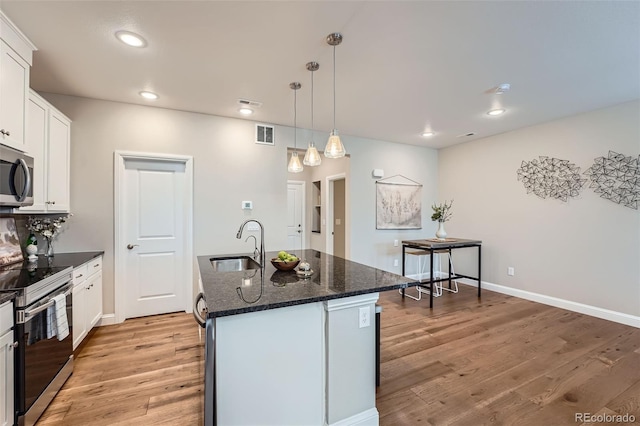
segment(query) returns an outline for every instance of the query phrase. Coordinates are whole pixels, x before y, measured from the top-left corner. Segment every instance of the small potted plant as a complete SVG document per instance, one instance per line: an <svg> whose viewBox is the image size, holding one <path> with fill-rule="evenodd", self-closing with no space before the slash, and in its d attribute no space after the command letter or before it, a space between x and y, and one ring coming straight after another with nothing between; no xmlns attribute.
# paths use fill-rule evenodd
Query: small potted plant
<svg viewBox="0 0 640 426"><path fill-rule="evenodd" d="M448 221L452 216L451 208L453 201L452 199L449 203L445 202L437 205L436 204L432 205L433 213L431 217L432 221L437 221L439 224L438 229L436 232L436 237L441 240L446 239L447 234L444 228L444 222Z"/></svg>

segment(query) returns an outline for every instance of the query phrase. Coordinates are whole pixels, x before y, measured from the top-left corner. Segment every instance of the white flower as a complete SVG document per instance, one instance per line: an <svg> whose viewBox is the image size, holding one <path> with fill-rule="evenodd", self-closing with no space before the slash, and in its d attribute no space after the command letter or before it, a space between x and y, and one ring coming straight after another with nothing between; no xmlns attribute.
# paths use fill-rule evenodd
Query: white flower
<svg viewBox="0 0 640 426"><path fill-rule="evenodd" d="M49 230L44 230L43 232L42 230L42 235L46 238L51 238L53 236L53 232Z"/></svg>

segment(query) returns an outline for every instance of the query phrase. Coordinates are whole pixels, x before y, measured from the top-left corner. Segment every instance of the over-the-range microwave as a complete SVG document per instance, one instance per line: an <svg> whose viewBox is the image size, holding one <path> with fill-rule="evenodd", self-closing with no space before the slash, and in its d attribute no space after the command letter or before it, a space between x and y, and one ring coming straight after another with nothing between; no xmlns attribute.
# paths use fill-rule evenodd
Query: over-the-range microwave
<svg viewBox="0 0 640 426"><path fill-rule="evenodd" d="M0 144L0 207L15 207L33 205L33 183L34 159L30 156L24 153Z"/></svg>

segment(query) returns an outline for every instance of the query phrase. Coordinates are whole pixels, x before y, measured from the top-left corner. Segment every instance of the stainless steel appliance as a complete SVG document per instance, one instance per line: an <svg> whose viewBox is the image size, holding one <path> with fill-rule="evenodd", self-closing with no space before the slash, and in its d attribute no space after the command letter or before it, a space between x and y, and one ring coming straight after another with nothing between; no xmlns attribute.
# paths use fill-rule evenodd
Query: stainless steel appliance
<svg viewBox="0 0 640 426"><path fill-rule="evenodd" d="M0 206L22 206L33 205L33 187L32 187L34 167L34 159L26 154L8 147L0 145Z"/></svg>
<svg viewBox="0 0 640 426"><path fill-rule="evenodd" d="M3 268L0 272L0 291L16 291L18 295L15 301L16 322L15 327L15 337L18 344L15 353L15 421L18 426L33 425L41 415L72 372L73 366L72 329L72 268L52 267L47 264L47 259L42 259L38 262L19 264ZM56 336L48 336L47 326L50 321L49 308L55 304L53 298L60 294L65 294L67 320L69 325L69 335L61 340Z"/></svg>

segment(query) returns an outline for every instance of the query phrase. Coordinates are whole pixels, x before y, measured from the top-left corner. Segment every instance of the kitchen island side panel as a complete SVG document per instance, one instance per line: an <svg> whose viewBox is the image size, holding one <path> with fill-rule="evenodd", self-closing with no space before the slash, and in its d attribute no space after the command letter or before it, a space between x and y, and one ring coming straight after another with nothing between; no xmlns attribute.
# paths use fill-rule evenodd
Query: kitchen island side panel
<svg viewBox="0 0 640 426"><path fill-rule="evenodd" d="M324 423L325 396L324 345L324 309L321 302L216 318L216 361L217 425L320 425Z"/></svg>
<svg viewBox="0 0 640 426"><path fill-rule="evenodd" d="M327 378L327 425L343 425L375 426L379 425L379 416L376 407L375 362L375 305L380 293L371 293L352 297L325 301L326 316ZM366 316L369 324L361 324Z"/></svg>

